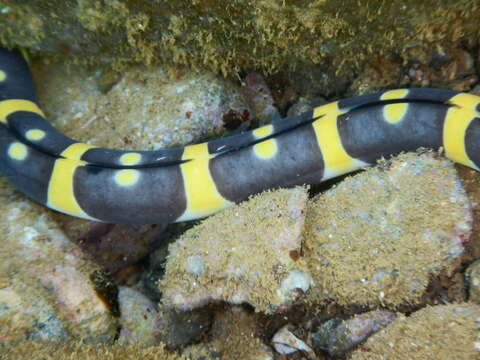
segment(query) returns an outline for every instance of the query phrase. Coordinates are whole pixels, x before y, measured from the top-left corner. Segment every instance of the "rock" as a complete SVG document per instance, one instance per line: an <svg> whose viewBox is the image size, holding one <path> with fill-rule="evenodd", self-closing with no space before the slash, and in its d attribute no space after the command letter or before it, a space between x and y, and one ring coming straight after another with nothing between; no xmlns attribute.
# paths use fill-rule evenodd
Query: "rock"
<svg viewBox="0 0 480 360"><path fill-rule="evenodd" d="M441 273L450 276L459 263L471 231L472 215L469 200L450 161L436 158L430 152L422 155L412 154L401 155L389 164L368 170L345 180L332 189L314 198L308 208L305 225L304 254L315 284L308 296L311 301L323 303L332 301L340 305L364 305L393 307L421 302L430 280Z"/></svg>
<svg viewBox="0 0 480 360"><path fill-rule="evenodd" d="M468 267L466 271L466 277L468 284L468 300L480 304L480 260L477 260Z"/></svg>
<svg viewBox="0 0 480 360"><path fill-rule="evenodd" d="M31 202L12 190L4 181L0 178L0 201L2 205L2 217L0 217L0 230L3 235L0 253L0 314L1 320L0 333L0 341L23 340L31 337L44 340L83 339L88 342L110 342L115 338L117 325L104 301L96 293L90 278L98 268L93 262L84 255L78 247L71 243L53 220L49 211Z"/></svg>
<svg viewBox="0 0 480 360"><path fill-rule="evenodd" d="M118 339L118 344L132 344L139 343L148 346L158 345L160 342L159 330L161 321L162 320L156 305L145 296L133 288L123 287L119 287L118 300L121 314L120 321L121 330Z"/></svg>
<svg viewBox="0 0 480 360"><path fill-rule="evenodd" d="M244 87L242 88L243 92L251 105L252 110L255 118L259 120L260 124L265 124L271 122L272 120L279 119L281 116L278 110L275 106L270 90L264 78L260 73L252 72L247 75L244 80Z"/></svg>
<svg viewBox="0 0 480 360"><path fill-rule="evenodd" d="M386 359L409 360L431 359L446 360L453 359L472 360L480 358L480 333L479 329L480 319L480 306L472 304L464 303L462 304L450 304L427 307L418 311L407 317L402 315L385 329L373 335L352 354L351 360L359 360L363 359L374 360Z"/></svg>
<svg viewBox="0 0 480 360"><path fill-rule="evenodd" d="M151 347L147 347L137 344L121 345L117 344L113 345L101 344L97 344L93 345L80 342L70 342L62 344L57 342L40 342L28 341L19 343L14 346L4 347L0 344L0 350L2 353L2 360L42 360L46 359L53 360L71 359L94 360L142 359L155 360L186 360L185 358L174 353L166 351L162 345Z"/></svg>
<svg viewBox="0 0 480 360"><path fill-rule="evenodd" d="M395 320L395 313L377 310L358 315L352 318L344 320L338 318L330 320L322 324L312 336L312 342L313 346L327 352L332 356L336 357L344 355L373 334L381 330Z"/></svg>
<svg viewBox="0 0 480 360"><path fill-rule="evenodd" d="M320 106L327 103L327 102L324 98L318 97L314 99L309 99L305 97L300 97L297 102L290 107L287 113L287 116L296 116L301 114L307 111L311 110L315 107Z"/></svg>
<svg viewBox="0 0 480 360"><path fill-rule="evenodd" d="M301 259L301 234L307 197L306 189L298 187L293 189L264 192L239 205L225 210L209 218L186 232L174 243L169 246L170 253L167 259L165 278L159 282L159 289L163 291L165 304L180 309L190 309L201 306L210 301L221 300L236 304L247 302L255 307L256 311L271 312L283 310L299 296L308 290L311 282L310 277Z"/></svg>
<svg viewBox="0 0 480 360"><path fill-rule="evenodd" d="M271 341L277 353L284 355L288 355L300 351L306 354L308 359L316 359L315 353L313 351L305 342L301 340L296 336L289 330L290 325L286 325L278 330L273 337Z"/></svg>
<svg viewBox="0 0 480 360"><path fill-rule="evenodd" d="M133 67L124 72L118 82L105 94L100 91L97 74L89 72L82 67L74 64L60 65L56 62L49 64L39 63L34 69L34 75L38 89L39 101L54 126L67 135L84 142L103 147L146 150L198 142L208 137L215 137L225 132L226 128L232 129L231 122L234 117L242 118L242 126L248 126L251 112L244 99L239 87L226 80L207 73L201 75L186 71L177 71L175 76L158 67ZM99 67L100 72L105 70Z"/></svg>
<svg viewBox="0 0 480 360"><path fill-rule="evenodd" d="M131 344L138 343L150 346L164 344L169 348L178 348L199 340L202 335L210 328L211 316L210 312L203 311L180 312L166 308L162 305L158 306L143 294L132 288L124 287L119 288L120 321L121 329L118 340L118 344Z"/></svg>

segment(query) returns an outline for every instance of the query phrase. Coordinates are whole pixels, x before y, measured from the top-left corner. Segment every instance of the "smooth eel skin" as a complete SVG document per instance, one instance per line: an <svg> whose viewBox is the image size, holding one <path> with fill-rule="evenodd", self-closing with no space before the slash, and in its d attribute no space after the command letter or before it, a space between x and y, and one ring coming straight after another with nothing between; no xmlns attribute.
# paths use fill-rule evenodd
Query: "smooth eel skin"
<svg viewBox="0 0 480 360"><path fill-rule="evenodd" d="M12 185L32 199L50 208L74 216L103 222L140 224L177 222L205 217L266 189L316 183L374 164L377 159L420 148L444 149L445 155L452 160L475 169L480 168L480 97L450 90L421 88L389 90L333 102L316 108L301 115L278 120L270 124L242 134L184 147L151 151L126 151L101 148L78 142L60 133L50 125L37 105L29 67L18 52L0 48L0 171Z"/></svg>

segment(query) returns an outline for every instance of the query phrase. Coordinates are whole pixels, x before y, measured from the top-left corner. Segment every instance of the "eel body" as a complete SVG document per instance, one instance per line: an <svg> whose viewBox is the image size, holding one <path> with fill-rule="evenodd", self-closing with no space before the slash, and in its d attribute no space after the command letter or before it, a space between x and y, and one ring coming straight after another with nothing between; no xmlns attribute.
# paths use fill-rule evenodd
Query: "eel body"
<svg viewBox="0 0 480 360"><path fill-rule="evenodd" d="M445 155L452 160L478 170L480 166L480 97L450 90L419 88L390 90L341 100L318 107L299 116L280 119L258 129L233 136L184 147L151 151L126 151L101 148L78 142L60 133L50 125L37 105L29 67L18 52L0 48L0 171L13 186L32 199L52 209L71 215L92 220L116 223L165 223L202 218L267 189L305 184L314 184L373 164L380 158L420 148L444 149Z"/></svg>

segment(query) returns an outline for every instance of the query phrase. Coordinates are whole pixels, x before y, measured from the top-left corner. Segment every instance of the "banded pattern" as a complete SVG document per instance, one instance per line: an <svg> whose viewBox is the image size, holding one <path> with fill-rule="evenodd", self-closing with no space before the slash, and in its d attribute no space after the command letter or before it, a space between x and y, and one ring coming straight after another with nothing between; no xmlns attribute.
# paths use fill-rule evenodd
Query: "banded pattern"
<svg viewBox="0 0 480 360"><path fill-rule="evenodd" d="M17 52L0 49L0 172L19 190L34 200L51 208L71 215L88 219L116 223L161 223L190 220L207 216L265 189L315 183L353 171L372 164L381 157L388 157L403 151L414 151L421 147L436 149L443 147L447 156L453 160L476 169L480 167L480 97L448 90L434 89L398 89L345 99L318 107L299 116L278 120L252 131L196 145L155 151L111 150L80 143L61 134L48 123L36 103L29 67Z"/></svg>

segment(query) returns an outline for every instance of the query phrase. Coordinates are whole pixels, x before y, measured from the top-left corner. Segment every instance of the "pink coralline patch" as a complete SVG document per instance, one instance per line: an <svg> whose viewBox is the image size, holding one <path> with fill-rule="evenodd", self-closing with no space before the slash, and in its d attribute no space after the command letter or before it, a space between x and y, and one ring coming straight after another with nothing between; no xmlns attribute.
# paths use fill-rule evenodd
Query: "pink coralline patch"
<svg viewBox="0 0 480 360"><path fill-rule="evenodd" d="M11 289L23 299L37 299L26 307L14 307L8 305L10 292L2 292L0 286L0 309L5 309L0 315L8 323L8 319L23 318L22 325L18 325L15 336L17 339L38 333L42 339L47 340L59 337L80 337L94 341L107 341L114 338L117 325L108 308L98 296L90 279L90 274L99 269L77 246L71 243L52 218L44 209L26 200L19 200L18 195L12 195L6 190L3 194L0 182L0 196L5 203L0 221L4 236L2 247L4 251L0 253L0 283L10 285Z"/></svg>

